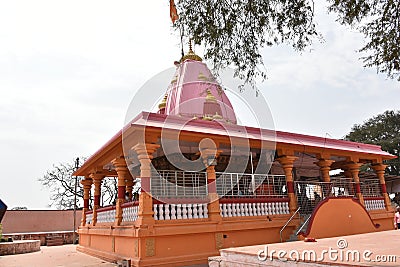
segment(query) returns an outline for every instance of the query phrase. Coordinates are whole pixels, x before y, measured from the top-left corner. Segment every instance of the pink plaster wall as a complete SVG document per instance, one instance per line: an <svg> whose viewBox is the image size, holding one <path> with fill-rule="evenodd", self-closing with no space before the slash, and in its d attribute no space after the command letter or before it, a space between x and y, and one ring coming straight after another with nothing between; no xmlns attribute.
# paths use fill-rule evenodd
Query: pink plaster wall
<svg viewBox="0 0 400 267"><path fill-rule="evenodd" d="M6 212L4 217L2 221L3 231L4 234L11 233L21 233L40 232L63 231L72 231L73 227L73 210L10 210ZM81 211L77 209L76 216L76 227L80 226L81 216Z"/></svg>

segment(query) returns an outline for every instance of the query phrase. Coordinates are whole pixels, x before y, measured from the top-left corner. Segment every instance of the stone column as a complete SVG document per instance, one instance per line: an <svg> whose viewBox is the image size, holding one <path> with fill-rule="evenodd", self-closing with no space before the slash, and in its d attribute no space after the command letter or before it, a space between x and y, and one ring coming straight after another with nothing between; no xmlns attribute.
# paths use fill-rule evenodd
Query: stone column
<svg viewBox="0 0 400 267"><path fill-rule="evenodd" d="M281 165L285 173L287 188L288 195L289 199L289 209L291 213L295 212L297 208L297 200L295 195L294 186L294 181L292 172L294 163L298 158L299 157L291 156L282 156L277 159L278 161Z"/></svg>
<svg viewBox="0 0 400 267"><path fill-rule="evenodd" d="M83 186L84 192L83 201L84 199L84 205L82 211L82 215L81 226L85 226L86 224L86 213L89 209L90 192L91 190L92 180L90 179L86 179L86 178L80 182Z"/></svg>
<svg viewBox="0 0 400 267"><path fill-rule="evenodd" d="M355 184L355 189L356 195L360 202L363 206L365 205L364 202L363 196L361 192L360 181L358 174L359 176L360 167L363 165L360 163L347 163L346 166L347 170L350 172L352 177Z"/></svg>
<svg viewBox="0 0 400 267"><path fill-rule="evenodd" d="M153 209L153 202L152 197L150 191L151 167L151 161L153 157L153 153L159 148L158 144L141 143L136 145L132 148L136 151L140 164L141 192L139 199L139 210L137 222L140 225L149 225L154 224Z"/></svg>
<svg viewBox="0 0 400 267"><path fill-rule="evenodd" d="M371 166L374 170L377 175L378 176L381 189L381 192L384 198L385 203L385 207L387 211L391 210L391 202L387 193L387 190L384 176L387 165L381 164L383 163L377 163L379 164L374 164Z"/></svg>
<svg viewBox="0 0 400 267"><path fill-rule="evenodd" d="M96 225L97 223L97 210L100 206L101 192L101 188L102 180L104 177L104 175L98 174L91 174L90 177L92 178L94 186L94 196L93 215L93 225Z"/></svg>
<svg viewBox="0 0 400 267"><path fill-rule="evenodd" d="M208 216L210 220L215 221L221 221L222 219L220 212L219 197L216 190L216 180L215 165L209 165L208 159L212 159L216 160L221 151L220 151L215 148L204 148L206 149L201 149L200 153L204 163L206 167L207 177L207 185L209 201L207 209L208 209Z"/></svg>
<svg viewBox="0 0 400 267"><path fill-rule="evenodd" d="M118 191L116 203L116 215L114 224L117 226L121 224L123 217L122 205L125 201L125 180L127 179L129 172L127 168L125 159L123 156L113 160L112 162L114 166L118 176Z"/></svg>

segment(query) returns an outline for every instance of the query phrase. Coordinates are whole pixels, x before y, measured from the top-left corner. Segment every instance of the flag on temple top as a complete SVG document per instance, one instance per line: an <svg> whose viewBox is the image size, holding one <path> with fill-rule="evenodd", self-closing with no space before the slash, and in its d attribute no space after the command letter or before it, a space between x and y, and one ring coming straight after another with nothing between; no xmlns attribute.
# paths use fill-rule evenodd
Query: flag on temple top
<svg viewBox="0 0 400 267"><path fill-rule="evenodd" d="M174 1L175 0L170 0L170 17L173 24L178 18L179 18L176 7Z"/></svg>

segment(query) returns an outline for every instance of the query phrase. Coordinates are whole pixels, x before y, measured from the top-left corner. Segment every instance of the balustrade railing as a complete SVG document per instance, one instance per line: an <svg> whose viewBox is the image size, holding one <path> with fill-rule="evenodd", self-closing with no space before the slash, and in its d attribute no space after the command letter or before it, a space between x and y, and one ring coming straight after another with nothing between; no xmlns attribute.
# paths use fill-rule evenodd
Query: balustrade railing
<svg viewBox="0 0 400 267"><path fill-rule="evenodd" d="M377 197L375 198L364 198L364 202L366 210L370 211L371 210L380 210L385 209L385 205L384 198L381 198Z"/></svg>
<svg viewBox="0 0 400 267"><path fill-rule="evenodd" d="M139 202L137 201L133 202L125 203L122 205L123 217L122 221L125 222L129 222L136 221L136 220L138 217L139 206Z"/></svg>
<svg viewBox="0 0 400 267"><path fill-rule="evenodd" d="M161 203L153 205L154 217L155 220L170 220L191 219L208 218L208 214L207 203L192 203L176 204Z"/></svg>
<svg viewBox="0 0 400 267"><path fill-rule="evenodd" d="M93 211L90 211L86 212L86 224L92 224L93 220Z"/></svg>
<svg viewBox="0 0 400 267"><path fill-rule="evenodd" d="M229 198L225 199L220 199L221 217L232 217L255 216L275 215L284 214L289 214L289 206L287 198L278 200L267 200L259 199L259 201L255 201L255 199L234 199Z"/></svg>
<svg viewBox="0 0 400 267"><path fill-rule="evenodd" d="M116 206L109 206L111 207L106 207L97 209L97 223L111 223L115 221L116 212L115 207Z"/></svg>

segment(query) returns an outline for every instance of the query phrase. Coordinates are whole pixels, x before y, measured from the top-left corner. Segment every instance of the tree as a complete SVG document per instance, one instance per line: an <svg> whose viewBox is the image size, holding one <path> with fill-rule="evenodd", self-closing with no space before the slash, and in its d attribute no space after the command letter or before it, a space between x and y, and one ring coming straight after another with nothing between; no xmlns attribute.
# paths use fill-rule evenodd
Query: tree
<svg viewBox="0 0 400 267"><path fill-rule="evenodd" d="M43 177L38 179L44 187L47 187L51 191L50 200L50 206L54 206L58 209L74 209L74 194L75 180L72 176L75 169L75 164L73 161L70 163L61 163L57 165L53 165L53 168L47 171ZM103 179L102 188L102 205L109 205L113 203L116 197L117 187L117 179L114 177L108 177ZM83 203L83 188L80 182L83 177L78 177L77 192L77 206L80 207Z"/></svg>
<svg viewBox="0 0 400 267"><path fill-rule="evenodd" d="M362 124L354 124L350 133L346 135L345 139L352 141L381 145L383 150L400 157L400 111L387 111L382 114L380 114L369 119ZM389 160L385 163L388 164L387 173L394 175L400 175L400 161L399 158L396 159Z"/></svg>
<svg viewBox="0 0 400 267"><path fill-rule="evenodd" d="M214 73L217 73L219 69L233 64L235 68L235 75L254 86L255 78L259 76L266 78L265 70L259 68L264 64L259 48L284 43L292 45L295 50L303 50L317 34L313 20L313 1L301 0L286 1L282 0L258 1L224 0L220 1L216 0L193 1L187 0L178 0L177 5L179 19L174 25L182 35L190 36L198 44L202 43L205 47L205 58L212 60Z"/></svg>
<svg viewBox="0 0 400 267"><path fill-rule="evenodd" d="M353 26L363 33L367 41L366 45L358 51L370 53L362 58L366 67L371 67L376 66L378 72L386 73L389 78L395 78L400 82L400 1L386 0L328 0L331 4L328 10L338 13L338 20L341 24Z"/></svg>
<svg viewBox="0 0 400 267"><path fill-rule="evenodd" d="M211 60L215 74L222 68L233 65L235 69L235 75L254 86L257 76L266 77L260 49L266 46L278 45L283 43L291 45L295 50L303 51L316 38L320 38L314 22L314 0L271 0L267 1L247 0L206 0L202 1L180 0L177 3L179 18L174 24L175 29L179 30L180 34L193 38L196 44L203 44L205 48L205 58ZM396 78L400 81L400 6L399 1L387 0L327 0L329 4L328 11L337 13L339 23L357 28L365 36L367 43L360 51L367 52L367 56L362 58L366 66L370 67L375 66L379 72L384 72L391 78Z"/></svg>

